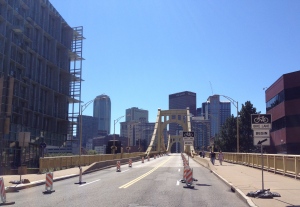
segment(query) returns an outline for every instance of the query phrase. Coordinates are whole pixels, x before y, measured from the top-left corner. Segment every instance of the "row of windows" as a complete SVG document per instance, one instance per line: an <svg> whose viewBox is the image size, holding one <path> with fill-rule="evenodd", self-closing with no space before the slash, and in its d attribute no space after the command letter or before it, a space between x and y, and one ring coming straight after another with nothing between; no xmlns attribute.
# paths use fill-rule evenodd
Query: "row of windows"
<svg viewBox="0 0 300 207"><path fill-rule="evenodd" d="M271 99L266 103L266 109L267 111L271 110L271 109L284 101L287 101L296 99L300 99L300 87L295 87L293 88L285 89L280 92Z"/></svg>
<svg viewBox="0 0 300 207"><path fill-rule="evenodd" d="M272 130L270 131L275 131L279 130L283 128L296 127L300 127L300 114L295 115L285 116L273 122L272 123Z"/></svg>

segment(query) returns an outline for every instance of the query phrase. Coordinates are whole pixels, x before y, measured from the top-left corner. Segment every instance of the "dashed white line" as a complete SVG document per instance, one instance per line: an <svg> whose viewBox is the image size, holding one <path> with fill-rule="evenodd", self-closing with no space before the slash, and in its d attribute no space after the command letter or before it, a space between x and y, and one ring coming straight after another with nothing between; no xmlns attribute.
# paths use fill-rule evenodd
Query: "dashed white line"
<svg viewBox="0 0 300 207"><path fill-rule="evenodd" d="M81 187L86 185L91 184L95 182L102 180L100 179L94 181L81 185L78 186Z"/></svg>

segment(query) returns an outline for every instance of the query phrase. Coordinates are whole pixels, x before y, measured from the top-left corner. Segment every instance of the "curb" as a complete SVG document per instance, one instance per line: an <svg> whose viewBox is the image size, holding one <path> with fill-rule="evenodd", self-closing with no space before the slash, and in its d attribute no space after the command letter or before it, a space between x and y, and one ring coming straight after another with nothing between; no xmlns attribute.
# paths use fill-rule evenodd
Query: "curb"
<svg viewBox="0 0 300 207"><path fill-rule="evenodd" d="M45 180L40 180L38 181L34 181L27 184L18 184L15 186L11 186L5 187L5 189L6 193L19 192L17 191L25 189L38 186L43 185L45 184ZM79 174L71 174L69 175L61 176L53 179L53 182L55 182L79 176ZM107 166L93 170L87 171L82 172L83 175L91 173L105 169L115 167L115 165L111 165Z"/></svg>
<svg viewBox="0 0 300 207"><path fill-rule="evenodd" d="M231 191L237 193L238 197L239 197L243 200L251 207L259 207L255 204L254 204L252 200L248 197L239 189L235 187L234 186L233 184L228 181L220 175L215 171L211 169L210 164L206 164L208 165L206 166L203 164L199 162L194 158L193 159L194 161L206 168L211 172L217 177L221 180L227 185L230 187Z"/></svg>

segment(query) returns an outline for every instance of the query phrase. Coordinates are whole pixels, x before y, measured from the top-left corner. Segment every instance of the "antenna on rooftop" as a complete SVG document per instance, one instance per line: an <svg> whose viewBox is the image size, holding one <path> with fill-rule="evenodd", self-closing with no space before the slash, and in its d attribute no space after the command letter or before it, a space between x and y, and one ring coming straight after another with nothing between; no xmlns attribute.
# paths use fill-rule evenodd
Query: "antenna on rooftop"
<svg viewBox="0 0 300 207"><path fill-rule="evenodd" d="M212 93L213 96L213 91L211 82L209 81Z"/></svg>

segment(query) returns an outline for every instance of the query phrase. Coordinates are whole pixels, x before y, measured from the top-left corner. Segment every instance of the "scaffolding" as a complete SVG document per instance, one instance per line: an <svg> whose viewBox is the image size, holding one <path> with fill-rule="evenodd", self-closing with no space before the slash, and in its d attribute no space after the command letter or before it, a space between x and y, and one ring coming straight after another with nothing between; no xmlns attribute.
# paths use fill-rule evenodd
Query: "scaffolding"
<svg viewBox="0 0 300 207"><path fill-rule="evenodd" d="M84 60L82 57L82 49L83 41L85 38L83 36L83 26L73 27L73 36L72 47L69 55L70 59L70 72L71 76L70 85L70 89L69 110L68 115L69 123L69 127L67 140L72 141L76 135L77 127L77 119L80 114L81 93L82 73L82 61Z"/></svg>

